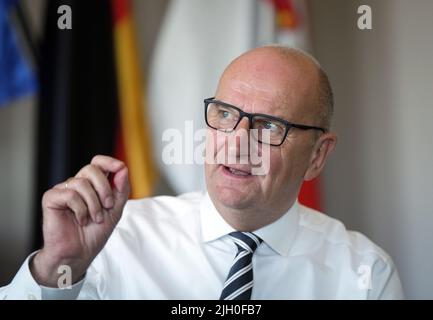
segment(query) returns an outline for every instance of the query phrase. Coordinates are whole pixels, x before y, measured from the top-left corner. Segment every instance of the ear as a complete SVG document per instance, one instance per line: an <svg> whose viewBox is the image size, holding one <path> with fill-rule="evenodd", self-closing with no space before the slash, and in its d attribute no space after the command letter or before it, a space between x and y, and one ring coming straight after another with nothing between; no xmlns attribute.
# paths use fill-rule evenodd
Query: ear
<svg viewBox="0 0 433 320"><path fill-rule="evenodd" d="M327 158L332 152L335 148L337 141L337 134L329 132L328 133L322 134L319 138L315 144L310 160L310 164L304 176L304 180L308 181L313 179L317 177L321 172L326 162Z"/></svg>

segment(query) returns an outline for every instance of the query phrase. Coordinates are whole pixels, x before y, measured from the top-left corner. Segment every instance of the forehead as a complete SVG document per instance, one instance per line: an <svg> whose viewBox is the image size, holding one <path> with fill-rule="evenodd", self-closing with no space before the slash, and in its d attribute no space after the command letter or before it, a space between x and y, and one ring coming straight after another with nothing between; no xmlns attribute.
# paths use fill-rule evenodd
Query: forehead
<svg viewBox="0 0 433 320"><path fill-rule="evenodd" d="M220 86L217 92L217 99L221 100L234 105L242 109L247 112L258 113L282 112L287 109L283 104L288 100L284 98L285 93L277 92L274 88L265 86L257 86L257 83L235 79L231 79Z"/></svg>
<svg viewBox="0 0 433 320"><path fill-rule="evenodd" d="M265 113L286 117L296 116L298 118L303 115L314 112L311 108L316 98L316 85L318 78L318 70L316 65L303 55L295 52L287 51L283 53L273 48L260 48L251 51L234 60L223 73L217 90L216 97L239 107L248 112Z"/></svg>
<svg viewBox="0 0 433 320"><path fill-rule="evenodd" d="M314 100L314 94L312 94L312 89L315 79L306 75L300 77L299 70L292 70L289 66L262 66L252 65L245 66L237 66L224 74L220 81L216 95L218 99L237 106L247 112L269 114L287 119L287 120L302 119L311 113L310 107Z"/></svg>

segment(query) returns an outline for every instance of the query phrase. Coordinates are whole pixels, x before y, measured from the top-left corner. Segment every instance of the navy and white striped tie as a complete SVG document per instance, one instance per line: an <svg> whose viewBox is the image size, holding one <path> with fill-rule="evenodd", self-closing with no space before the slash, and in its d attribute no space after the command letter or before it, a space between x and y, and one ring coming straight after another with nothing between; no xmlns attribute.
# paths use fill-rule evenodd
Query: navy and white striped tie
<svg viewBox="0 0 433 320"><path fill-rule="evenodd" d="M229 234L235 243L238 249L238 252L234 260L224 285L224 287L219 300L250 300L253 284L253 271L252 260L253 254L262 241L261 239L252 233L248 232L241 232L237 231Z"/></svg>

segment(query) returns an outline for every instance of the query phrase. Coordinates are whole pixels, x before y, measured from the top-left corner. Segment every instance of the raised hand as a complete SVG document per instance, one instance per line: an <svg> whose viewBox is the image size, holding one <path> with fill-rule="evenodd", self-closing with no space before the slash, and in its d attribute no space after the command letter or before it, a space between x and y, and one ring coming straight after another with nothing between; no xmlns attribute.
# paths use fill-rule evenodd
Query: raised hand
<svg viewBox="0 0 433 320"><path fill-rule="evenodd" d="M72 271L72 279L74 283L83 276L91 262L104 246L121 217L124 206L128 198L130 190L127 168L123 162L107 156L95 156L90 164L81 169L75 177L57 185L45 193L42 200L43 214L43 225L44 247L34 258L30 265L33 276L38 283L47 286L56 287L59 275L57 270L60 265L68 265ZM107 175L112 175L113 186L111 186Z"/></svg>

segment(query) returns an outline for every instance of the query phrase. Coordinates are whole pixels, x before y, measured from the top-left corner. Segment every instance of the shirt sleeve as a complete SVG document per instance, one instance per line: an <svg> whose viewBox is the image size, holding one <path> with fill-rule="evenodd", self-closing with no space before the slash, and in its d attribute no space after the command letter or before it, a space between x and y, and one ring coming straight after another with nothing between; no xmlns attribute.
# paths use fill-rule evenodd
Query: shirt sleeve
<svg viewBox="0 0 433 320"><path fill-rule="evenodd" d="M35 280L30 272L29 263L33 256L38 252L34 252L26 259L10 284L7 286L0 288L0 300L33 300L50 299L63 300L76 299L79 295L84 283L85 278L68 288L61 289L57 288L50 288L39 285Z"/></svg>
<svg viewBox="0 0 433 320"><path fill-rule="evenodd" d="M380 300L400 300L405 299L400 279L397 271L394 264L390 258L378 260L373 267L371 289L369 299Z"/></svg>

